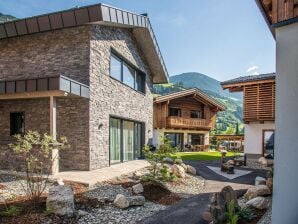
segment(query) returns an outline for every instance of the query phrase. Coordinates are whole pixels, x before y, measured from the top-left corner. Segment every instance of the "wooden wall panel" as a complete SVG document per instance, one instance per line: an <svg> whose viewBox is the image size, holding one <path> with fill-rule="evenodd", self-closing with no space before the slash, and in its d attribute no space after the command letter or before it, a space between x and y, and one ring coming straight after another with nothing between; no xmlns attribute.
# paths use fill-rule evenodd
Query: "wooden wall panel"
<svg viewBox="0 0 298 224"><path fill-rule="evenodd" d="M245 122L256 121L273 121L275 118L275 83L264 83L262 84L258 84L244 87L244 120Z"/></svg>
<svg viewBox="0 0 298 224"><path fill-rule="evenodd" d="M264 8L267 14L267 15L273 24L294 18L298 16L298 0L261 0Z"/></svg>

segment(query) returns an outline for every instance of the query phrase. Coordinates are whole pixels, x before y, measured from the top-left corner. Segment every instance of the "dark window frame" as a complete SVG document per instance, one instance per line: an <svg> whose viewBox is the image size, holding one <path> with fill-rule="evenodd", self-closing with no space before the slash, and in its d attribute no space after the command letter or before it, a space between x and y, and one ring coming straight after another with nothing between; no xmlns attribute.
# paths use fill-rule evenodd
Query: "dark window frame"
<svg viewBox="0 0 298 224"><path fill-rule="evenodd" d="M178 117L182 117L182 112L181 108L173 107L169 107L169 116ZM178 111L178 115L172 115L171 111L173 110L177 110Z"/></svg>
<svg viewBox="0 0 298 224"><path fill-rule="evenodd" d="M134 137L136 136L135 129L136 124L140 124L141 126L141 147L145 146L146 129L145 122L143 122L123 117L110 115L109 120L109 125L111 120L112 119L116 119L120 120L120 161L121 162L111 163L111 155L110 132L110 126L109 129L109 165L113 165L121 163L128 162L123 160L123 152L124 154L123 145L123 122L126 121L133 122L134 124ZM136 158L135 155L135 149L134 147L133 154L134 160L144 158L142 147L141 149L140 157ZM134 139L134 146L135 148L136 140L136 139Z"/></svg>
<svg viewBox="0 0 298 224"><path fill-rule="evenodd" d="M21 111L16 111L18 112L10 112L10 136L19 135L17 134L24 135L25 133L25 112ZM15 130L19 128L17 127L16 126L16 122L19 122L16 119L17 115L20 115L22 120L22 124L21 125L23 130L21 131ZM18 124L17 126L19 126Z"/></svg>
<svg viewBox="0 0 298 224"><path fill-rule="evenodd" d="M123 56L115 50L116 49L111 48L110 53L109 72L109 76L113 79L120 82L124 85L132 89L141 94L146 95L146 73L138 68L130 62ZM123 70L124 64L126 64L126 65L134 70L134 87L132 87L124 82L124 68ZM121 62L121 80L117 79L117 78L112 76L111 70L111 66L112 58L114 58L119 61ZM142 83L141 90L140 90L136 88L137 84L137 76L141 76L142 78Z"/></svg>
<svg viewBox="0 0 298 224"><path fill-rule="evenodd" d="M202 112L203 111L197 110L191 110L190 113L190 118L201 119L203 119ZM195 115L197 116L192 116Z"/></svg>

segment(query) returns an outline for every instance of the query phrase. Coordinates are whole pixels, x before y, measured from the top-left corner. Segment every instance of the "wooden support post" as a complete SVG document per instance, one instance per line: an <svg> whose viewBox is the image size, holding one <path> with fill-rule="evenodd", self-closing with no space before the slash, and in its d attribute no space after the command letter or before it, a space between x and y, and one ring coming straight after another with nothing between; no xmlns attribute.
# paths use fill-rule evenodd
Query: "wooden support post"
<svg viewBox="0 0 298 224"><path fill-rule="evenodd" d="M52 96L50 96L50 133L54 140L58 139L57 138L57 132L56 128L57 128L56 124L57 120L56 113L56 97ZM54 148L52 152L52 162L53 160L52 167L52 175L54 175L58 173L59 171L59 162L58 157L59 159L58 149L56 148Z"/></svg>

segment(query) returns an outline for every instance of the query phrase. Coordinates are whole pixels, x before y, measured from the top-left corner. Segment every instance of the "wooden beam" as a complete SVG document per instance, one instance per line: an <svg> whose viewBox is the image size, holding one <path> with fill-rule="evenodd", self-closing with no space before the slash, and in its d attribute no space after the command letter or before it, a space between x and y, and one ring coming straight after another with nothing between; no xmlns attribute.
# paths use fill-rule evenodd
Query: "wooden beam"
<svg viewBox="0 0 298 224"><path fill-rule="evenodd" d="M55 90L51 91L45 91L35 92L27 93L29 92L24 93L20 93L6 94L0 94L0 100L6 100L19 99L23 99L40 98L47 98L51 96L60 97L65 96L69 95L68 94L62 91L58 90Z"/></svg>
<svg viewBox="0 0 298 224"><path fill-rule="evenodd" d="M50 133L53 139L56 140L57 140L57 110L56 97L54 96L50 96ZM58 173L59 171L59 153L58 148L54 148L52 152L52 174L54 175Z"/></svg>

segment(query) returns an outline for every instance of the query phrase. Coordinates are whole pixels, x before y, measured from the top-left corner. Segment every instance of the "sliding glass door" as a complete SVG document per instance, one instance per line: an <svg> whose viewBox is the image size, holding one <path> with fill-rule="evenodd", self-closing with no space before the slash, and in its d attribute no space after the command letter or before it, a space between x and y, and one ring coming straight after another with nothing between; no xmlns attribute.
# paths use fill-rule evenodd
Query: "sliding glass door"
<svg viewBox="0 0 298 224"><path fill-rule="evenodd" d="M129 161L140 158L143 145L144 145L144 126L142 123L116 118L111 118L110 121L110 163L113 164L121 162Z"/></svg>
<svg viewBox="0 0 298 224"><path fill-rule="evenodd" d="M110 162L113 163L117 163L121 162L121 124L120 120L112 118L111 117L110 124Z"/></svg>

